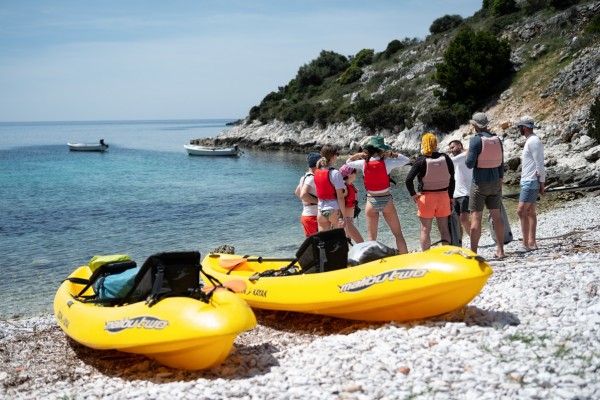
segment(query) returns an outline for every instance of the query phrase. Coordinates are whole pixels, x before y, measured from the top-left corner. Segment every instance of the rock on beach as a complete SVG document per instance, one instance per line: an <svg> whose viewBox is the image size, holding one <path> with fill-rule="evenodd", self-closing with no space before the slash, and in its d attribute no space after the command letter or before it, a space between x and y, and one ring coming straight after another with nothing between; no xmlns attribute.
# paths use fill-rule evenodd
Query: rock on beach
<svg viewBox="0 0 600 400"><path fill-rule="evenodd" d="M538 224L540 250L522 255L515 253L518 241L506 246L507 259L491 262L494 273L480 294L467 307L436 318L405 323L366 323L319 316L280 312L256 311L259 326L238 337L233 351L222 365L210 370L193 372L169 369L143 356L89 349L67 339L51 316L17 320L0 321L0 398L15 399L233 399L488 399L509 398L532 399L596 399L600 398L600 225L600 197L588 196L541 215ZM482 241L481 254L489 258L494 252L493 243ZM511 227L518 239L520 230L516 224Z"/></svg>

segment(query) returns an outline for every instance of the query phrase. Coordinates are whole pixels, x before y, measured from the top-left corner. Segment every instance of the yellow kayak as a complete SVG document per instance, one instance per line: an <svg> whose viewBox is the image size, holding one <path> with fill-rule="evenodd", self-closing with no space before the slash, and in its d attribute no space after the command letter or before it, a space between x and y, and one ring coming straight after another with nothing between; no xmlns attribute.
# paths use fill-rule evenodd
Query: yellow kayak
<svg viewBox="0 0 600 400"><path fill-rule="evenodd" d="M104 306L85 301L85 296L78 296L86 285L79 283L89 279L93 272L88 265L77 268L60 286L54 300L54 312L59 325L70 338L88 347L101 350L114 349L120 351L145 355L169 367L182 369L193 370L209 368L222 362L229 353L238 334L256 326L256 320L252 311L244 301L235 294L223 288L213 288L208 295L200 299L182 296L167 297L149 305L144 300L120 306ZM83 295L94 294L93 288L87 288Z"/></svg>
<svg viewBox="0 0 600 400"><path fill-rule="evenodd" d="M468 250L452 246L441 246L423 252L391 256L364 263L353 267L335 266L326 272L289 275L280 271L289 271L289 261L216 253L207 255L202 262L204 272L223 282L242 279L246 284L246 290L239 294L251 307L273 310L282 310L326 315L340 318L370 321L402 321L426 318L446 313L461 308L471 301L482 289L492 272L485 260Z"/></svg>

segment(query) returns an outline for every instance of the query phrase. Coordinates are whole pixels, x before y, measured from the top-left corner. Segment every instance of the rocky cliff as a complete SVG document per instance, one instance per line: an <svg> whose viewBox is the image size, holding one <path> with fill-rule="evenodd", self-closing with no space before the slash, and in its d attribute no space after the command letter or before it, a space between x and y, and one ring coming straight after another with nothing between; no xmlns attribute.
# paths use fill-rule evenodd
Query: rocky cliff
<svg viewBox="0 0 600 400"><path fill-rule="evenodd" d="M516 71L510 87L483 109L491 119L491 130L503 139L505 153L506 183L518 183L521 151L524 141L513 124L522 115L532 115L540 126L535 132L544 142L548 184L589 183L600 182L600 144L587 135L586 121L592 100L600 94L600 38L581 35L583 29L593 16L600 12L600 1L592 1L549 16L541 12L505 28L501 35L511 43L512 51L511 60ZM335 144L349 152L356 151L369 140L366 130L352 118L343 123L322 127L301 123L291 124L275 121L265 124L249 121L223 132L210 141L220 144L238 143L243 146L270 149L284 148L293 151L307 151L329 143ZM433 130L439 138L441 151L446 151L449 140L460 139L466 145L473 132L467 123L451 133L438 132L418 122L418 117L416 125L398 132L384 130L380 132L394 148L414 157L419 153L422 134ZM389 76L391 72L395 79L385 79L381 85L397 84L429 74L436 64L442 61L442 54L450 39L446 37L435 41L425 41L419 61L407 65L401 61L409 54L399 54L398 63L384 72ZM421 104L416 106L416 114L429 103L436 101L433 91L436 87L429 82L420 91ZM367 69L361 80L367 81L379 72ZM201 143L207 140L195 140L191 143ZM554 41L558 36L564 40ZM567 43L559 47L556 43Z"/></svg>

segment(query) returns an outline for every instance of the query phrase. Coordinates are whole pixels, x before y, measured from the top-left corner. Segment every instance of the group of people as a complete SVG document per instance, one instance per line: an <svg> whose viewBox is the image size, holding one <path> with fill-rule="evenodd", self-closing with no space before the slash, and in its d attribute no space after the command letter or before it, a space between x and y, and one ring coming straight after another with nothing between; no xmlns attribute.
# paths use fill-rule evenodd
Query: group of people
<svg viewBox="0 0 600 400"><path fill-rule="evenodd" d="M442 242L452 243L448 219L454 211L460 222L460 241L464 231L470 238L471 250L477 254L484 207L490 211L497 245L495 257L499 259L504 258L504 222L502 216L502 190L504 171L504 153L502 141L488 130L489 120L485 113L477 112L469 122L476 132L465 149L459 139L449 142L449 155L439 152L436 136L429 132L422 137L422 154L412 166L405 180L406 187L417 207L421 225L420 234L421 250L428 250L431 245L431 229L435 217ZM376 240L380 213L394 236L398 254L409 253L390 189L392 171L409 163L409 158L392 150L382 136L372 136L365 152L352 154L338 170L334 166L339 155L336 145L324 145L319 153L312 152L307 156L308 170L300 180L295 192L304 205L301 220L306 236L325 230L336 228L344 228L348 237L356 243L365 241L352 221L359 210L357 192L353 182L359 169L362 173L366 194L367 241ZM537 249L536 236L537 221L535 204L539 195L544 194L545 171L542 141L534 134L535 123L532 117L524 116L515 124L526 140L522 155L521 189L517 212L520 218L523 241L517 252L525 252ZM415 177L418 183L416 189L414 183Z"/></svg>

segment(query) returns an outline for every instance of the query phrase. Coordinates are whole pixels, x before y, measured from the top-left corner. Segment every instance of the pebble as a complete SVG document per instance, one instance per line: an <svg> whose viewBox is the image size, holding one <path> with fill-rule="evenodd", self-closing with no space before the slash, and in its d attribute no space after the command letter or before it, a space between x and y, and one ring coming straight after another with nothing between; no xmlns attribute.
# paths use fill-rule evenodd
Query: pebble
<svg viewBox="0 0 600 400"><path fill-rule="evenodd" d="M226 399L360 399L543 399L600 399L600 274L598 249L600 242L600 198L590 197L567 203L563 207L540 216L537 225L540 250L523 256L513 253L519 243L514 242L506 246L508 259L491 263L494 273L480 294L464 309L431 319L404 323L358 324L325 334L309 335L289 330L274 331L264 337L256 336L252 345L236 345L236 349L221 366L205 371L191 372L172 370L141 357L120 367L123 360L116 359L114 371L99 370L89 360L73 359L72 375L59 379L51 366L13 366L4 359L0 366L0 398L21 399L45 398L50 399ZM56 325L52 317L40 317L26 320L0 321L0 350L16 335L33 335ZM491 257L495 248L491 240L482 240L481 255ZM35 360L36 350L31 346L24 357ZM520 237L518 225L511 228L516 237ZM332 319L322 318L323 324L332 324Z"/></svg>

